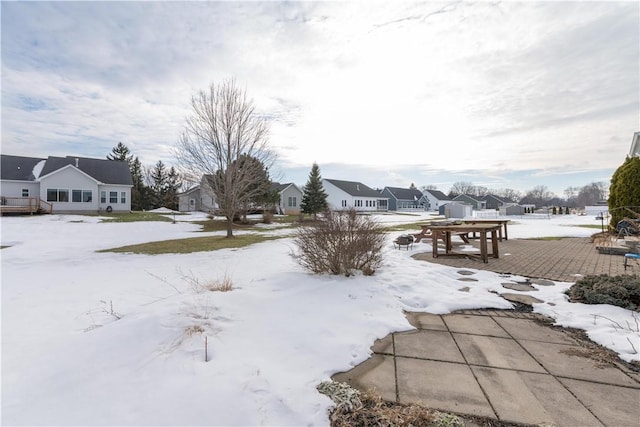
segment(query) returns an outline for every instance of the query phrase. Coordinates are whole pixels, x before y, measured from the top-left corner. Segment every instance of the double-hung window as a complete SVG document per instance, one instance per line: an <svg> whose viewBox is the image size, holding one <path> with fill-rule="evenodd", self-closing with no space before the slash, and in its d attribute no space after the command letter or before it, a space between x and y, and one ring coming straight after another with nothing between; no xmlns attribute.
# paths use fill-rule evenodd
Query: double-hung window
<svg viewBox="0 0 640 427"><path fill-rule="evenodd" d="M109 194L109 203L113 204L117 204L118 202L118 192L116 191L110 191Z"/></svg>

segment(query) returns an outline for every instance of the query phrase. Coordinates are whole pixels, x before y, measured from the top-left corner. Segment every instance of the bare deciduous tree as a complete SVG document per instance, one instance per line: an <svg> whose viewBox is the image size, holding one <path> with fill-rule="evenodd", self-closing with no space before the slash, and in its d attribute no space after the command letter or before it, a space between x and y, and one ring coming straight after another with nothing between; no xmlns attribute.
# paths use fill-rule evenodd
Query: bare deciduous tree
<svg viewBox="0 0 640 427"><path fill-rule="evenodd" d="M211 84L208 89L192 97L191 106L191 115L187 118L185 128L179 139L175 154L182 167L200 175L208 175L212 177L209 181L219 207L227 220L227 237L233 237L233 218L247 202L255 198L263 189L259 181L264 179L264 169L268 169L275 162L275 155L268 148L268 127L266 122L258 117L252 101L247 98L246 91L239 89L234 80L228 80L218 85ZM259 162L247 162L242 159L254 158ZM249 163L262 165L260 167L247 167Z"/></svg>

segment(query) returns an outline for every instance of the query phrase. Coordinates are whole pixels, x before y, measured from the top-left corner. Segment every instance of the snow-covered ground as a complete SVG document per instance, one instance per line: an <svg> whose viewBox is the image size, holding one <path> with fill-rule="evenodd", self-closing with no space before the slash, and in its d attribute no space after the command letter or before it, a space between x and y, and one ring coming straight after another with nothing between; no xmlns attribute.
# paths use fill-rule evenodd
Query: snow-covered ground
<svg viewBox="0 0 640 427"><path fill-rule="evenodd" d="M476 271L474 284L458 281L457 269L410 258L413 253L432 250L428 242L415 245L413 251L394 250L390 233L383 267L372 276L341 277L312 275L302 269L291 255L295 248L290 237L242 248L180 255L145 255L100 253L96 250L154 241L216 234L195 232L200 228L188 220L203 216L176 216L177 222L100 223L98 217L63 215L1 218L1 245L10 247L1 250L2 282L2 425L327 425L330 400L316 391L317 384L368 359L373 341L395 331L411 329L403 310L443 313L465 308L512 308L500 295L504 278L490 272ZM535 310L555 318L558 324L585 329L596 342L616 350L624 360L640 360L630 343L640 350L637 314L614 306L571 304L563 293L571 283L558 283L552 287L540 287L535 296L546 302L535 306ZM600 223L593 217L559 216L548 219L517 219L509 227L509 239L546 236L589 236L597 230L576 226ZM227 278L235 285L232 292L209 292L202 286ZM379 215L376 219L389 223L415 222L425 215ZM458 292L462 285L471 287L470 292Z"/></svg>

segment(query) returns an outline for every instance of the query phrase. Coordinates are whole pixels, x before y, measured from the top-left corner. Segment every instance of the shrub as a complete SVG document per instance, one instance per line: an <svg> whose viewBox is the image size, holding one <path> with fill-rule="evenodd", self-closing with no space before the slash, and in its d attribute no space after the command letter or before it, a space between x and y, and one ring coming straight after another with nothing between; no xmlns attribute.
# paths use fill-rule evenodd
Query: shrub
<svg viewBox="0 0 640 427"><path fill-rule="evenodd" d="M600 275L587 276L579 280L566 291L566 293L572 302L580 302L588 304L609 304L636 311L640 310L640 278L636 275L622 275L618 276Z"/></svg>
<svg viewBox="0 0 640 427"><path fill-rule="evenodd" d="M382 249L386 239L385 230L368 216L357 215L353 209L343 213L328 212L321 218L308 225L303 225L298 228L298 234L294 241L299 250L298 258L302 266L315 273L342 274L349 277L356 271L360 271L367 275L372 275L382 262Z"/></svg>

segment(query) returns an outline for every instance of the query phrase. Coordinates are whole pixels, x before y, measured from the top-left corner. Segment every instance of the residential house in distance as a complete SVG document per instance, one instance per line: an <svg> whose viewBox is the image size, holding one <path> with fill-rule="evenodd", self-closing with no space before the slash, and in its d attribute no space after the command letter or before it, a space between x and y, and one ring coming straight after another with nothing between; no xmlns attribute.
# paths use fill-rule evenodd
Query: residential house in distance
<svg viewBox="0 0 640 427"><path fill-rule="evenodd" d="M180 212L200 211L213 213L218 207L212 190L209 184L210 175L202 175L202 177L199 185L193 187L182 193L178 194L178 206Z"/></svg>
<svg viewBox="0 0 640 427"><path fill-rule="evenodd" d="M295 183L288 183L282 184L273 182L271 188L277 190L281 196L277 208L277 212L282 214L295 215L301 212L300 204L302 200L303 192Z"/></svg>
<svg viewBox="0 0 640 427"><path fill-rule="evenodd" d="M405 210L415 210L419 209L424 210L426 209L425 203L422 192L418 189L412 188L386 187L382 190L381 195L388 198L388 210L392 211Z"/></svg>
<svg viewBox="0 0 640 427"><path fill-rule="evenodd" d="M629 157L640 157L640 132L635 132L632 141L629 153Z"/></svg>
<svg viewBox="0 0 640 427"><path fill-rule="evenodd" d="M346 181L331 179L322 179L323 190L327 193L327 201L331 210L347 210L352 208L359 212L365 212L388 211L388 199L379 192L359 182Z"/></svg>
<svg viewBox="0 0 640 427"><path fill-rule="evenodd" d="M466 203L472 205L473 209L477 211L478 210L482 210L486 209L486 202L477 197L464 194L462 194L454 197L452 200L461 202Z"/></svg>
<svg viewBox="0 0 640 427"><path fill-rule="evenodd" d="M490 194L483 196L481 200L485 201L485 209L497 210L504 205L509 204L513 204L513 201L494 195Z"/></svg>
<svg viewBox="0 0 640 427"><path fill-rule="evenodd" d="M7 155L1 154L0 170L2 212L35 212L39 210L61 213L127 212L131 210L131 190L133 183L128 163L123 161L77 157L72 156L39 158Z"/></svg>
<svg viewBox="0 0 640 427"><path fill-rule="evenodd" d="M423 193L423 197L425 201L425 205L427 210L434 211L438 211L441 205L451 202L451 198L446 195L440 191L436 190L424 190Z"/></svg>

